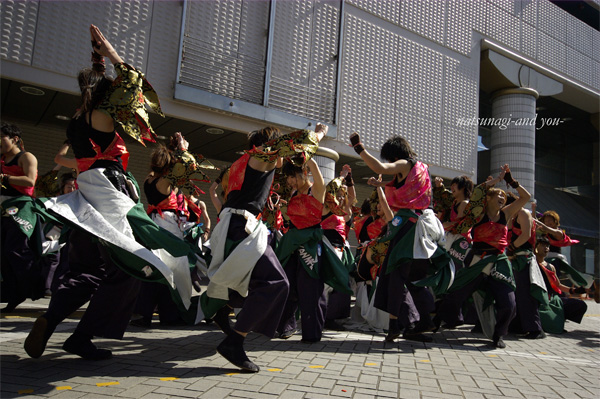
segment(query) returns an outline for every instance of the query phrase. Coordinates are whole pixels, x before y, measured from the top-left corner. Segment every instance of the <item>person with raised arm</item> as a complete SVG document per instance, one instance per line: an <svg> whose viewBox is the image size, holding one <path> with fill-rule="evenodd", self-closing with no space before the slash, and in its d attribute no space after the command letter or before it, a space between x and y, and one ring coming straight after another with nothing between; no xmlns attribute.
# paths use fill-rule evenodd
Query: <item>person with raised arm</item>
<svg viewBox="0 0 600 399"><path fill-rule="evenodd" d="M475 302L484 333L491 339L494 347L506 348L503 338L507 333L509 326L516 313L515 291L515 282L511 264L505 252L509 245L507 224L530 199L530 194L512 177L508 164L502 166L498 177L485 182L476 187L465 211L465 216L456 227L459 234L471 230L474 245L465 260L465 267L458 271L448 294L442 301L434 321L437 330L444 321L446 328L453 328L462 323L460 310L464 302L479 288L486 288L493 295L494 309L481 307L483 300ZM512 203L506 206L506 194L502 189L492 187L503 179L518 192L518 198ZM486 308L488 312L484 315Z"/></svg>
<svg viewBox="0 0 600 399"><path fill-rule="evenodd" d="M77 164L79 190L45 201L45 208L62 223L72 228L69 238L69 270L51 299L48 310L36 320L24 343L24 349L30 357L37 358L43 354L47 343L58 324L88 301L89 305L73 333L62 346L65 351L90 360L108 359L113 355L110 350L97 348L91 341L96 336L117 339L122 338L130 319L139 289L139 280L164 282L170 286L183 307L189 307L191 303L192 284L188 256L193 257L193 252L188 244L156 225L147 215L139 199L137 184L127 169L129 155L124 141L115 130L115 124L119 124L126 133L143 144L143 140L154 141L154 133L148 121L147 104L162 115L157 95L139 70L125 63L97 26L89 26L92 46L92 68L85 68L77 75L81 94L81 103L67 127L67 133ZM106 76L105 57L113 64L117 75L114 80Z"/></svg>

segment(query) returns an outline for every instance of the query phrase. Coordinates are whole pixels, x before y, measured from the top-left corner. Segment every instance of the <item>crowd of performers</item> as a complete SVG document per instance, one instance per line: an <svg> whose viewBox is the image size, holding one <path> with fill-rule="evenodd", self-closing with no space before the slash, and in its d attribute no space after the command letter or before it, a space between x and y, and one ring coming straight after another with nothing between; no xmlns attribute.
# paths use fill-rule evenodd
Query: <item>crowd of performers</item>
<svg viewBox="0 0 600 399"><path fill-rule="evenodd" d="M393 136L381 147L381 161L366 150L357 133L350 135L350 144L376 176L368 180L374 192L358 208L351 168L345 164L339 176L326 184L313 157L327 131L327 125L285 134L270 126L248 134L248 149L211 184L209 196L219 215L213 226L196 184L210 181L202 170L206 158L188 152L188 142L176 132L167 145L156 145L151 158L150 173L142 185L149 205L145 210L140 201L140 188L127 169L129 153L115 126L142 143L155 138L145 106L162 115L157 95L140 71L124 62L96 26L90 26L93 66L80 72L81 103L67 129L67 140L56 156L57 168L38 178L36 156L25 151L18 126L2 123L2 301L8 303L3 312L12 311L27 298L36 299L51 292L48 310L36 320L23 346L29 356L39 359L57 325L89 300L89 304L72 335L63 343L63 350L93 361L111 357L111 351L94 346L93 337L121 339L129 324L148 327L156 310L163 325L214 323L226 334L216 351L237 367L254 373L260 370L244 351L244 339L250 331L284 340L301 333L301 343L320 342L324 329L344 329L335 321L349 317L352 295L361 317L374 328L384 330L389 343L400 337L430 343L434 332L468 323L487 336L495 347L505 348L503 337L513 330L530 339L543 337L545 332L562 333L565 319L580 322L587 308L584 301L566 295L585 292L587 281L568 265L559 248L576 243L559 228L559 215L550 211L537 218L524 208L531 196L512 176L508 165L503 166L499 175L477 186L466 176L454 178L448 191L439 177L432 184L427 165L420 161L404 137ZM113 80L105 75L105 56L114 66L117 76ZM352 229L360 246L352 251L348 239ZM61 165L76 171L57 177ZM208 278L208 287L202 292L200 278ZM514 192L496 188L504 181ZM569 275L574 282L567 286L561 276ZM66 157L70 147L75 158Z"/></svg>

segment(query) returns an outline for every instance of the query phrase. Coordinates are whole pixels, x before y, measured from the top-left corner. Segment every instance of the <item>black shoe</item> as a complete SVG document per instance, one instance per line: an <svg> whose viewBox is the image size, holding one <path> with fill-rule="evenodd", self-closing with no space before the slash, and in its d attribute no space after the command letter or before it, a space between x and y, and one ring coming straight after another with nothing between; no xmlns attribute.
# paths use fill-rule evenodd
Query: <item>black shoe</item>
<svg viewBox="0 0 600 399"><path fill-rule="evenodd" d="M3 313L11 313L15 310L18 305L24 302L24 300L19 300L15 302L8 302L6 306L7 307L2 308L1 311Z"/></svg>
<svg viewBox="0 0 600 399"><path fill-rule="evenodd" d="M108 359L112 357L112 353L110 350L97 348L90 340L85 338L81 338L73 334L66 340L62 347L65 351L79 356L87 360L104 360Z"/></svg>
<svg viewBox="0 0 600 399"><path fill-rule="evenodd" d="M227 360L234 365L239 368L246 371L257 373L260 369L257 365L250 361L245 352L242 344L233 344L228 336L224 341L219 344L217 348L217 352Z"/></svg>
<svg viewBox="0 0 600 399"><path fill-rule="evenodd" d="M396 329L390 329L387 334L385 338L385 341L388 342L392 342L396 339L399 338L402 333L402 330Z"/></svg>
<svg viewBox="0 0 600 399"><path fill-rule="evenodd" d="M438 326L431 320L426 320L428 321L419 321L411 331L415 333L434 332L438 330Z"/></svg>
<svg viewBox="0 0 600 399"><path fill-rule="evenodd" d="M130 321L130 325L131 325L142 328L150 328L151 326L151 320L149 320L143 317L136 319Z"/></svg>
<svg viewBox="0 0 600 399"><path fill-rule="evenodd" d="M470 331L472 333L483 333L483 332L482 328L480 324L476 324Z"/></svg>
<svg viewBox="0 0 600 399"><path fill-rule="evenodd" d="M279 338L282 339L286 340L290 338L297 333L297 329L291 329L293 330L289 330L280 334L279 333Z"/></svg>
<svg viewBox="0 0 600 399"><path fill-rule="evenodd" d="M30 357L35 358L39 358L43 353L47 344L47 342L51 334L47 334L48 328L48 323L46 317L41 316L36 319L30 332L25 340L24 344L24 348L26 352Z"/></svg>
<svg viewBox="0 0 600 399"><path fill-rule="evenodd" d="M325 321L324 325L324 329L330 330L333 331L346 331L346 328L342 325L337 322L333 319L329 319Z"/></svg>
<svg viewBox="0 0 600 399"><path fill-rule="evenodd" d="M522 338L527 339L543 339L547 337L543 331L529 331L531 332L527 332Z"/></svg>
<svg viewBox="0 0 600 399"><path fill-rule="evenodd" d="M494 335L493 338L493 346L497 348L503 349L506 348L506 345L503 340L501 336Z"/></svg>
<svg viewBox="0 0 600 399"><path fill-rule="evenodd" d="M411 340L421 342L431 342L433 341L432 337L429 336L416 331L415 329L409 329L411 330L406 330L403 335L403 338L407 340Z"/></svg>
<svg viewBox="0 0 600 399"><path fill-rule="evenodd" d="M435 333L440 329L442 321L440 317L437 315L432 319L433 327L432 332Z"/></svg>
<svg viewBox="0 0 600 399"><path fill-rule="evenodd" d="M220 308L214 316L213 315L212 321L228 336L232 334L233 330L230 324L229 320L229 316L231 312L231 308L227 305Z"/></svg>

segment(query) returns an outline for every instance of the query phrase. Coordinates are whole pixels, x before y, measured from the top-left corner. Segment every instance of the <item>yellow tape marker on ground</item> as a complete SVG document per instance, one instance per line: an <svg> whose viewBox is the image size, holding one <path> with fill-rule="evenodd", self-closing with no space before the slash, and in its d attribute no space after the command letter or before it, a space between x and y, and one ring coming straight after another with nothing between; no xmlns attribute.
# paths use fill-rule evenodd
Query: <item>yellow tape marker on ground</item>
<svg viewBox="0 0 600 399"><path fill-rule="evenodd" d="M377 365L377 363L365 363L365 366L373 366Z"/></svg>
<svg viewBox="0 0 600 399"><path fill-rule="evenodd" d="M230 376L241 374L239 373L229 373L225 375Z"/></svg>
<svg viewBox="0 0 600 399"><path fill-rule="evenodd" d="M420 362L431 362L431 360L420 360Z"/></svg>
<svg viewBox="0 0 600 399"><path fill-rule="evenodd" d="M541 352L539 353L545 355L548 353L546 352Z"/></svg>
<svg viewBox="0 0 600 399"><path fill-rule="evenodd" d="M488 355L488 357L498 357L498 355Z"/></svg>
<svg viewBox="0 0 600 399"><path fill-rule="evenodd" d="M96 385L99 387L108 386L117 385L121 384L117 381L112 381L114 382L97 383Z"/></svg>
<svg viewBox="0 0 600 399"><path fill-rule="evenodd" d="M26 389L22 390L20 390L19 389L18 394L28 394L33 393L34 390L32 389Z"/></svg>
<svg viewBox="0 0 600 399"><path fill-rule="evenodd" d="M273 372L282 371L282 369L276 368L272 368L270 369L266 369L269 371Z"/></svg>
<svg viewBox="0 0 600 399"><path fill-rule="evenodd" d="M315 365L313 366L309 366L309 368L314 368L312 369L320 368L324 368L324 366L320 365Z"/></svg>
<svg viewBox="0 0 600 399"><path fill-rule="evenodd" d="M171 381L179 379L180 378L174 377L164 377L159 379L162 381Z"/></svg>
<svg viewBox="0 0 600 399"><path fill-rule="evenodd" d="M70 386L59 386L61 387L56 387L56 390L70 390L73 388Z"/></svg>

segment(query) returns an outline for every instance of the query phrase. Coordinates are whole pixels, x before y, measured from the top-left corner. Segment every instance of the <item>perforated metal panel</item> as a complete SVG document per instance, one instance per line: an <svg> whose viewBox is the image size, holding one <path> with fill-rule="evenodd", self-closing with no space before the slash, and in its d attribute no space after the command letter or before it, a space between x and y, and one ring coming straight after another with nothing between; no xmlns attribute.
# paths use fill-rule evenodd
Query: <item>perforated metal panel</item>
<svg viewBox="0 0 600 399"><path fill-rule="evenodd" d="M161 98L173 98L173 85L177 77L177 67L179 51L178 45L180 38L183 8L181 3L177 2L165 2L159 1L154 3L151 31L151 40L149 44L148 59L146 74L149 80Z"/></svg>
<svg viewBox="0 0 600 399"><path fill-rule="evenodd" d="M537 40L538 30L534 27L522 20L521 27L521 38L520 49L522 53L529 57L533 59L537 59L537 47L538 49Z"/></svg>
<svg viewBox="0 0 600 399"><path fill-rule="evenodd" d="M369 148L378 151L389 136L397 132L398 109L397 111L398 75L404 73L397 59L400 49L398 36L386 30L348 13L345 17L343 50L344 58L340 92L340 111L338 136L342 141L346 142L348 136L354 131L360 132L363 143Z"/></svg>
<svg viewBox="0 0 600 399"><path fill-rule="evenodd" d="M533 0L529 1L522 2L521 12L520 12L522 20L532 26L537 26L537 8L538 0Z"/></svg>
<svg viewBox="0 0 600 399"><path fill-rule="evenodd" d="M337 61L340 13L340 3L325 1L277 2L272 55L269 100L269 107L292 113L300 116L317 119L324 122L333 122L335 115L335 104L337 73Z"/></svg>
<svg viewBox="0 0 600 399"><path fill-rule="evenodd" d="M35 32L35 27L37 22L38 6L38 2L34 1L25 2L21 1L0 1L1 31L0 58L27 64L31 64L34 46Z"/></svg>
<svg viewBox="0 0 600 399"><path fill-rule="evenodd" d="M471 66L449 57L445 57L444 64L444 95L441 152L441 165L448 168L471 173L475 171L477 127L464 122L478 116L478 75L476 70Z"/></svg>
<svg viewBox="0 0 600 399"><path fill-rule="evenodd" d="M541 31L538 31L538 52L537 56L539 61L557 70L566 72L565 68L566 50L566 44L556 41L555 39ZM569 61L573 63L577 61Z"/></svg>
<svg viewBox="0 0 600 399"><path fill-rule="evenodd" d="M565 43L566 41L566 19L568 14L563 10L549 1L538 1L538 24L540 30L559 41Z"/></svg>
<svg viewBox="0 0 600 399"><path fill-rule="evenodd" d="M183 84L213 93L258 104L263 102L268 23L270 2L214 0L216 1L193 1L187 2L182 62L180 72L179 81Z"/></svg>
<svg viewBox="0 0 600 399"><path fill-rule="evenodd" d="M473 17L473 8L467 1L461 0L452 0L448 2L446 32L445 46L462 54L468 55L471 51L472 31L472 26L466 21L472 21Z"/></svg>
<svg viewBox="0 0 600 399"><path fill-rule="evenodd" d="M426 163L440 165L441 122L435 121L421 117L417 115L404 112L400 112L399 121L398 133L408 140L412 148L418 154L418 159Z"/></svg>
<svg viewBox="0 0 600 399"><path fill-rule="evenodd" d="M346 0L347 4L353 5L370 13L398 25L400 21L400 10L402 5L402 1L376 0Z"/></svg>
<svg viewBox="0 0 600 399"><path fill-rule="evenodd" d="M144 70L149 39L150 24L153 3L142 1L132 1L130 2L41 2L39 9L39 21L37 26L35 50L33 62L34 66L70 75L76 75L81 68L89 66L90 43L89 24L92 22L99 27L115 48L124 61ZM112 73L112 66L108 66L107 72Z"/></svg>
<svg viewBox="0 0 600 399"><path fill-rule="evenodd" d="M510 48L519 49L521 32L520 31L521 23L520 19L512 15L512 13L493 4L491 4L487 9L485 34L489 37L509 47Z"/></svg>
<svg viewBox="0 0 600 399"><path fill-rule="evenodd" d="M447 3L445 1L429 0L407 0L402 3L401 12L400 25L410 30L435 42L442 44L444 43L445 16Z"/></svg>

